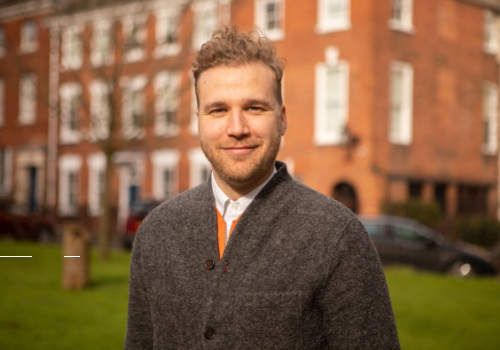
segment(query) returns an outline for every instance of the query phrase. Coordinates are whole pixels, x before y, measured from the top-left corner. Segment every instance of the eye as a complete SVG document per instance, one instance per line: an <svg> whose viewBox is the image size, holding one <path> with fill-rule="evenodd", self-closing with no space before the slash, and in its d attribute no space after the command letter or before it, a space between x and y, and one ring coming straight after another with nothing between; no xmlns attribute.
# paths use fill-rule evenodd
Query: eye
<svg viewBox="0 0 500 350"><path fill-rule="evenodd" d="M216 108L218 109L214 109L210 111L210 114L214 114L219 115L217 114L222 114L227 110L223 108Z"/></svg>
<svg viewBox="0 0 500 350"><path fill-rule="evenodd" d="M263 108L256 106L252 106L248 108L248 110L254 112L258 112L263 111Z"/></svg>

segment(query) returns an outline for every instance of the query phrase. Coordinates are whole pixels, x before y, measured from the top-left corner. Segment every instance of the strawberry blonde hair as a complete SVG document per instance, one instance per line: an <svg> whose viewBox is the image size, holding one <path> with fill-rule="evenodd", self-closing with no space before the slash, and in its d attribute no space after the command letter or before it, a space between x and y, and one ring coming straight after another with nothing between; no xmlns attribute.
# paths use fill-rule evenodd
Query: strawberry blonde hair
<svg viewBox="0 0 500 350"><path fill-rule="evenodd" d="M236 26L224 26L215 31L212 36L211 40L202 45L201 49L197 52L196 56L192 64L195 83L195 89L197 101L199 103L197 87L197 83L199 78L202 73L212 68L220 66L238 66L257 62L261 62L267 66L274 72L276 84L275 93L276 99L280 105L284 102L282 100L281 83L284 67L283 59L276 58L276 48L272 42L257 30L252 30L248 34L239 32Z"/></svg>

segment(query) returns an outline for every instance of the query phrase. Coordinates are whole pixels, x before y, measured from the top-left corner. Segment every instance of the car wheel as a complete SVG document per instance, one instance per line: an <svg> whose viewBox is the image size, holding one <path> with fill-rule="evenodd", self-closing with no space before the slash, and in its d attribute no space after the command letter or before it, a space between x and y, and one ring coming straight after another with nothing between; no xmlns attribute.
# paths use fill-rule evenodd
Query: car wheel
<svg viewBox="0 0 500 350"><path fill-rule="evenodd" d="M470 263L462 261L457 261L452 264L448 270L448 273L453 276L461 278L470 277L475 275L475 273L474 269Z"/></svg>

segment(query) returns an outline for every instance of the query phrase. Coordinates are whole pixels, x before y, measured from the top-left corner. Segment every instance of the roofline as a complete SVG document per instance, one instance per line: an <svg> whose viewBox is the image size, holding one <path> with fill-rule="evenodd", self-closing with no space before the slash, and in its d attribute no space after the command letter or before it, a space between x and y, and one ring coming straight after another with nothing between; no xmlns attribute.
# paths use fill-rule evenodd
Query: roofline
<svg viewBox="0 0 500 350"><path fill-rule="evenodd" d="M39 14L44 12L48 12L57 8L60 6L60 1L56 0L33 0L30 1L13 4L1 6L0 16L0 20L13 19L17 17L23 17L29 15L35 14Z"/></svg>
<svg viewBox="0 0 500 350"><path fill-rule="evenodd" d="M471 5L475 5L483 8L498 12L500 12L500 1L498 0L457 0L459 1L471 4Z"/></svg>

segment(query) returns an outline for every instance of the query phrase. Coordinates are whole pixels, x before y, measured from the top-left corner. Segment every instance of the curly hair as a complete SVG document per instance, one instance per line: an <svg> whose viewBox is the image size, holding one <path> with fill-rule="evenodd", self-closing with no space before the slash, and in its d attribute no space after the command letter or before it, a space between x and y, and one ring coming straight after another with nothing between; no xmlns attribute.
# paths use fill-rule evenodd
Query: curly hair
<svg viewBox="0 0 500 350"><path fill-rule="evenodd" d="M284 102L282 100L281 83L284 67L283 59L276 58L276 48L272 42L257 30L252 30L248 34L239 32L236 26L224 26L214 32L210 41L206 42L197 53L195 58L192 63L197 103L199 104L197 85L198 79L203 72L215 67L222 66L238 66L256 62L261 62L273 70L276 78L276 86L275 93L276 99L280 105Z"/></svg>

